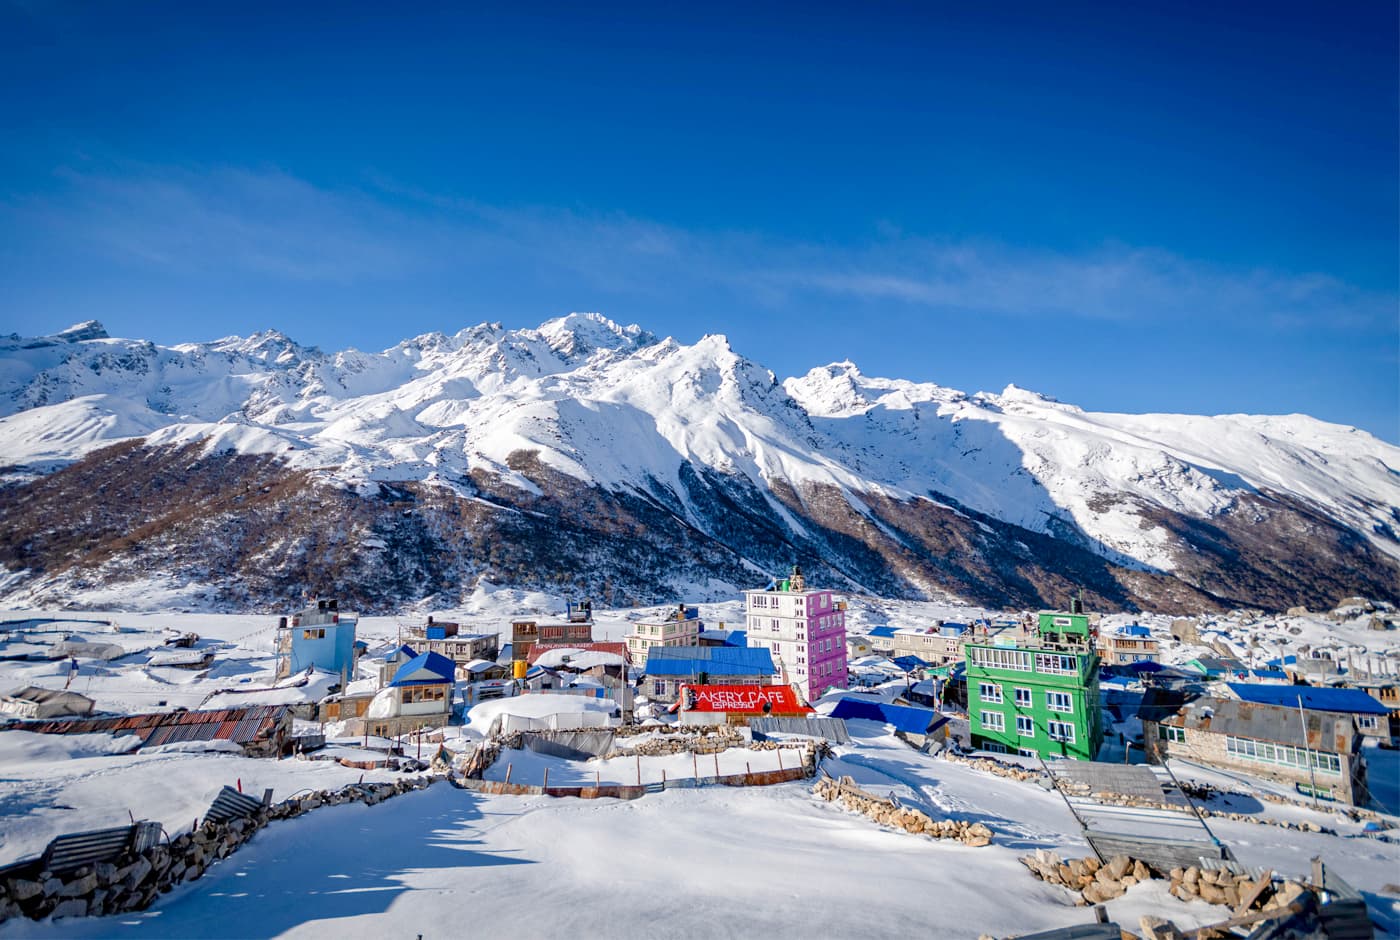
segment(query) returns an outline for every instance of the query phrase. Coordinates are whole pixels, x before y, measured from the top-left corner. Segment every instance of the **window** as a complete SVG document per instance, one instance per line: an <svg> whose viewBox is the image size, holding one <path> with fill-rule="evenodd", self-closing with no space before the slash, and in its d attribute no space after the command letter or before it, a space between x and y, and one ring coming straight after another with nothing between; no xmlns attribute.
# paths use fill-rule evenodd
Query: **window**
<svg viewBox="0 0 1400 940"><path fill-rule="evenodd" d="M1003 692L999 685L992 683L979 683L979 696L983 702L995 703L999 704L1003 702Z"/></svg>
<svg viewBox="0 0 1400 940"><path fill-rule="evenodd" d="M1052 711L1065 713L1069 713L1073 711L1072 697L1069 693L1048 691L1046 695L1047 708Z"/></svg>
<svg viewBox="0 0 1400 940"><path fill-rule="evenodd" d="M988 730L1001 732L1005 730L1004 714L996 711L984 711L980 713L980 722L981 726L984 730Z"/></svg>
<svg viewBox="0 0 1400 940"><path fill-rule="evenodd" d="M1005 745L997 742L984 742L983 747L986 751L994 753L1007 753L1007 749Z"/></svg>
<svg viewBox="0 0 1400 940"><path fill-rule="evenodd" d="M1158 725L1158 739L1164 741L1179 743L1184 743L1185 739L1184 730L1185 729L1166 725Z"/></svg>
<svg viewBox="0 0 1400 940"><path fill-rule="evenodd" d="M1075 728L1073 724L1068 722L1052 721L1047 722L1047 735L1053 740L1069 743L1075 743Z"/></svg>
<svg viewBox="0 0 1400 940"><path fill-rule="evenodd" d="M1035 734L1033 719L1029 716L1016 716L1016 728L1018 736L1029 737L1033 737Z"/></svg>
<svg viewBox="0 0 1400 940"><path fill-rule="evenodd" d="M1032 748L1019 747L1017 750L1018 755L1026 757L1039 757L1039 752Z"/></svg>
<svg viewBox="0 0 1400 940"><path fill-rule="evenodd" d="M659 697L665 695L666 687L666 681L658 679L653 681L653 695Z"/></svg>
<svg viewBox="0 0 1400 940"><path fill-rule="evenodd" d="M325 639L325 631L323 627L319 629L303 629L303 640Z"/></svg>
<svg viewBox="0 0 1400 940"><path fill-rule="evenodd" d="M1032 689L1021 687L1014 688L1015 706L1022 708L1027 708L1031 707L1032 701Z"/></svg>
<svg viewBox="0 0 1400 940"><path fill-rule="evenodd" d="M1285 745L1226 736L1226 753L1239 759L1253 762L1274 764L1294 768L1306 768L1310 765L1317 771L1324 774L1341 775L1341 765L1339 756Z"/></svg>
<svg viewBox="0 0 1400 940"><path fill-rule="evenodd" d="M1078 675L1078 661L1076 656L1069 655L1038 653L1036 657L1035 669L1039 672L1058 675Z"/></svg>
<svg viewBox="0 0 1400 940"><path fill-rule="evenodd" d="M1006 648L968 647L967 652L969 662L977 666L1016 671L1032 671L1031 655L1029 652Z"/></svg>
<svg viewBox="0 0 1400 940"><path fill-rule="evenodd" d="M1378 728L1376 716L1372 715L1362 715L1357 717L1358 724L1361 729L1374 731Z"/></svg>

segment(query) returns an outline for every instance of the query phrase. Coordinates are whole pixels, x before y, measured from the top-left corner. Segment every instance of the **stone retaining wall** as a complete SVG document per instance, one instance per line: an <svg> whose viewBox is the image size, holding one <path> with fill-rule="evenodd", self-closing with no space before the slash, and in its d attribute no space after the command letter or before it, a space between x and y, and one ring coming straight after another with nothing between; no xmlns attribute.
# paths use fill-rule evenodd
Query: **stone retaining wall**
<svg viewBox="0 0 1400 940"><path fill-rule="evenodd" d="M32 877L9 877L0 886L0 923L13 918L25 917L37 920L47 917L98 916L146 909L160 896L181 882L199 880L210 865L234 852L271 821L296 817L321 806L360 802L370 805L427 786L440 777L427 775L381 783L354 784L336 791L318 791L261 808L252 816L223 823L209 822L139 854L126 854L113 860L61 873L35 871Z"/></svg>
<svg viewBox="0 0 1400 940"><path fill-rule="evenodd" d="M867 816L879 824L901 829L911 834L921 834L940 839L957 839L967 845L977 847L989 845L994 834L986 825L960 820L934 820L922 811L905 807L892 799L882 799L857 787L851 778L845 776L839 780L827 777L817 781L813 792L824 800L838 802L849 810Z"/></svg>

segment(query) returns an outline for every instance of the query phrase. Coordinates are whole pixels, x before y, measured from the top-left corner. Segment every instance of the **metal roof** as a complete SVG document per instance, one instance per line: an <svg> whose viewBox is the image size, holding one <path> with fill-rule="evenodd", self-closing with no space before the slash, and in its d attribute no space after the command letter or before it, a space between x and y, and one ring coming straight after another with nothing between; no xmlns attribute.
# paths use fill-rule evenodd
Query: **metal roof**
<svg viewBox="0 0 1400 940"><path fill-rule="evenodd" d="M399 667L389 685L395 687L449 683L455 680L455 662L438 653L428 652L419 655Z"/></svg>
<svg viewBox="0 0 1400 940"><path fill-rule="evenodd" d="M757 676L772 675L775 671L770 651L765 648L743 647L660 646L649 649L646 662L646 674L653 676L693 676L703 672L715 676Z"/></svg>
<svg viewBox="0 0 1400 940"><path fill-rule="evenodd" d="M893 659L892 662L902 670L906 672L911 672L917 669L928 668L931 664L914 655L905 655Z"/></svg>
<svg viewBox="0 0 1400 940"><path fill-rule="evenodd" d="M144 737L141 747L184 741L230 740L242 744L250 743L271 734L282 721L289 718L288 706L272 705L214 710L152 713L100 718L62 719L26 724L25 730L37 733L68 734L91 733L133 734Z"/></svg>
<svg viewBox="0 0 1400 940"><path fill-rule="evenodd" d="M749 719L749 725L754 741L766 740L768 735L779 734L796 734L822 738L833 743L843 744L849 742L849 735L844 721L840 719L811 717L807 718L771 717Z"/></svg>
<svg viewBox="0 0 1400 940"><path fill-rule="evenodd" d="M1316 710L1300 713L1297 706L1267 704L1212 697L1193 700L1179 715L1164 720L1159 723L1191 729L1297 746L1349 756L1361 744L1351 714Z"/></svg>
<svg viewBox="0 0 1400 940"><path fill-rule="evenodd" d="M871 629L866 632L867 636L875 637L890 638L894 637L896 630L894 627L886 626L879 626Z"/></svg>
<svg viewBox="0 0 1400 940"><path fill-rule="evenodd" d="M1387 715L1390 711L1386 706L1359 689L1280 685L1260 685L1241 683L1228 683L1227 688L1242 701L1263 704L1287 706L1297 709L1301 700L1302 708L1309 710L1355 714Z"/></svg>
<svg viewBox="0 0 1400 940"><path fill-rule="evenodd" d="M861 719L886 723L894 726L897 731L915 734L924 734L949 720L932 709L928 709L861 700L847 697L838 700L829 717L844 719Z"/></svg>

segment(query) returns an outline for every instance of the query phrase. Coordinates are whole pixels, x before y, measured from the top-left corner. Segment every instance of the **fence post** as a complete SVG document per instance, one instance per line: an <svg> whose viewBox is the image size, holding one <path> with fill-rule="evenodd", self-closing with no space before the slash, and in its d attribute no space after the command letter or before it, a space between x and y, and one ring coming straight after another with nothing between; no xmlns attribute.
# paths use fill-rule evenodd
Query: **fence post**
<svg viewBox="0 0 1400 940"><path fill-rule="evenodd" d="M508 765L504 783L509 785L513 766L513 763L508 762Z"/></svg>
<svg viewBox="0 0 1400 940"><path fill-rule="evenodd" d="M780 771L784 770L782 758L782 749L780 746L777 750L778 761L779 763Z"/></svg>
<svg viewBox="0 0 1400 940"><path fill-rule="evenodd" d="M641 786L640 755L636 755L636 763L637 785Z"/></svg>
<svg viewBox="0 0 1400 940"><path fill-rule="evenodd" d="M715 768L715 776L718 778L720 775L720 770L718 762L718 752L713 753Z"/></svg>
<svg viewBox="0 0 1400 940"><path fill-rule="evenodd" d="M548 790L549 769L547 765L544 769L544 775L543 788Z"/></svg>
<svg viewBox="0 0 1400 940"><path fill-rule="evenodd" d="M693 766L693 774L698 783L699 776L698 773L698 758L695 752L692 750Z"/></svg>

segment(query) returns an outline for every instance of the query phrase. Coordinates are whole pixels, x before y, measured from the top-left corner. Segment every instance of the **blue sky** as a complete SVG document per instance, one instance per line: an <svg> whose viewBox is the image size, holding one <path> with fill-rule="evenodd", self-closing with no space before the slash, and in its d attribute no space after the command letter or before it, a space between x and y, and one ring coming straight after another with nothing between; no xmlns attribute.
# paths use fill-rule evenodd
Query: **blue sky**
<svg viewBox="0 0 1400 940"><path fill-rule="evenodd" d="M1018 384L1095 410L1308 413L1400 441L1400 223L1397 16L1395 4L1172 4L1145 10L1131 4L694 4L673 12L644 4L388 12L382 5L86 4L0 0L0 332L42 333L95 317L116 334L176 343L276 327L309 345L381 349L409 335L494 320L525 327L573 310L594 310L688 342L715 331L782 376L848 357L866 372L932 381L972 391Z"/></svg>

